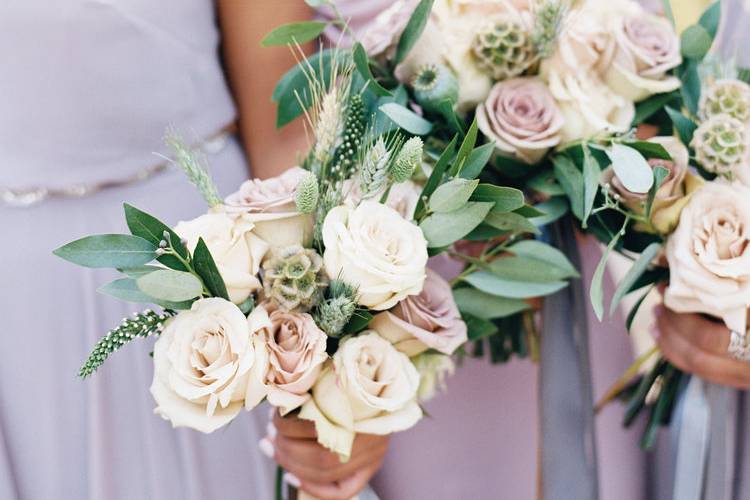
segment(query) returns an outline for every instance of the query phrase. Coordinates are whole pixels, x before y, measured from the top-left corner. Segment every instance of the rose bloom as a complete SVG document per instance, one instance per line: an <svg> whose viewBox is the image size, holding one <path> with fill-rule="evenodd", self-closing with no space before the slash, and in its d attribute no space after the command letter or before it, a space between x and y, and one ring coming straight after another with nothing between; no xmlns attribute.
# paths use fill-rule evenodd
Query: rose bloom
<svg viewBox="0 0 750 500"><path fill-rule="evenodd" d="M248 388L248 401L256 405L266 396L271 405L280 407L282 416L297 408L309 399L309 391L315 382L328 356L326 352L326 334L317 327L311 315L304 313L287 312L280 310L272 311L269 316L264 305L259 305L252 313L258 316L251 324L251 329L257 332L254 341L257 357L256 362L262 374L261 378L252 379Z"/></svg>
<svg viewBox="0 0 750 500"><path fill-rule="evenodd" d="M225 201L228 212L242 214L256 225L254 232L274 247L282 247L295 245L308 246L312 242L313 224L313 219L311 215L299 213L296 208L295 200L297 184L306 177L307 171L299 167L293 167L277 177L264 180L258 179L249 180L243 183L238 191L227 197Z"/></svg>
<svg viewBox="0 0 750 500"><path fill-rule="evenodd" d="M186 426L208 434L226 424L238 414L245 403L248 381L254 371L255 351L246 319L237 306L219 297L197 300L189 311L182 311L175 317L169 320L154 347L154 375L151 392L157 404L155 412L171 422L174 427Z"/></svg>
<svg viewBox="0 0 750 500"><path fill-rule="evenodd" d="M677 312L709 314L723 319L728 327L739 332L746 332L747 311L750 306L750 189L740 185L721 182L711 182L694 194L682 212L677 228L667 242L666 255L670 270L670 282L665 294L665 305Z"/></svg>
<svg viewBox="0 0 750 500"><path fill-rule="evenodd" d="M231 301L237 304L244 302L252 292L261 286L258 276L260 263L269 248L268 244L255 233L255 224L243 216L231 216L220 209L214 209L209 213L192 220L178 223L174 230L180 237L186 240L188 248L192 253L201 237L204 241L213 258L226 286Z"/></svg>
<svg viewBox="0 0 750 500"><path fill-rule="evenodd" d="M669 234L677 224L681 211L689 201L691 195L703 185L703 180L697 175L689 171L689 152L682 142L673 137L654 137L647 141L662 145L672 158L672 161L656 159L647 160L652 169L660 166L669 170L668 176L662 183L654 198L651 215L651 221L657 231L662 234ZM613 191L620 195L622 202L629 208L637 213L643 213L649 194L635 193L627 190L615 173L613 168L609 167L603 172L602 183L609 183ZM639 230L647 229L640 226Z"/></svg>
<svg viewBox="0 0 750 500"><path fill-rule="evenodd" d="M311 420L315 423L319 442L345 459L349 457L355 433L385 435L410 428L423 417L416 398L420 382L419 373L406 355L398 351L386 340L373 331L368 331L343 341L334 355L332 365L324 369L312 392L312 399L303 405L299 415L301 419Z"/></svg>
<svg viewBox="0 0 750 500"><path fill-rule="evenodd" d="M614 41L610 30L605 29L604 20L592 2L587 2L582 7L572 11L564 29L558 38L556 52L548 59L543 61L541 71L545 73L553 72L560 73L578 73L590 71L600 72L601 68L606 68L611 61L614 50Z"/></svg>
<svg viewBox="0 0 750 500"><path fill-rule="evenodd" d="M428 256L427 243L420 228L401 217L394 209L373 201L363 201L355 208L346 205L333 208L326 216L322 230L325 249L323 259L328 276L339 278L358 288L358 304L375 310L387 310L407 296L417 294L422 290Z"/></svg>
<svg viewBox="0 0 750 500"><path fill-rule="evenodd" d="M368 326L393 344L396 348L411 358L431 348L445 354L452 354L456 349L467 341L467 327L461 318L458 308L454 301L450 285L434 271L428 269L423 288L420 294L407 297L397 304L391 310L380 313L373 318Z"/></svg>
<svg viewBox="0 0 750 500"><path fill-rule="evenodd" d="M639 102L654 94L671 92L679 88L681 83L677 77L666 74L682 63L679 38L670 21L665 18L640 11L624 17L611 16L615 42L616 46L612 63L605 72L604 78L606 82L615 92L632 101Z"/></svg>
<svg viewBox="0 0 750 500"><path fill-rule="evenodd" d="M367 54L374 58L383 55L388 58L392 58L395 54L395 49L398 41L414 11L419 0L396 0L386 9L381 12L363 31L361 42Z"/></svg>
<svg viewBox="0 0 750 500"><path fill-rule="evenodd" d="M449 355L431 352L425 352L410 359L420 375L420 383L417 395L418 400L423 402L431 399L436 395L438 391L445 391L447 387L446 382L447 377L453 375L455 371L455 364Z"/></svg>
<svg viewBox="0 0 750 500"><path fill-rule="evenodd" d="M553 97L543 82L536 78L515 78L495 84L485 102L479 105L476 112L478 127L489 140L495 141L496 150L502 155L514 157L529 164L537 163L550 149L558 145L561 139L560 133L564 123L563 117Z"/></svg>

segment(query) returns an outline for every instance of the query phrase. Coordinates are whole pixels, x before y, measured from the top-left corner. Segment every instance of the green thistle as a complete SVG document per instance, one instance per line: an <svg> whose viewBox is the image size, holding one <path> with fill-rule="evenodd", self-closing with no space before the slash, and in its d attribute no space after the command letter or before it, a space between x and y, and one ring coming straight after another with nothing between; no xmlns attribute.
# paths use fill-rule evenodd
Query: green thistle
<svg viewBox="0 0 750 500"><path fill-rule="evenodd" d="M153 334L161 333L165 321L176 313L169 311L159 314L149 310L140 313L134 314L133 318L125 318L118 327L111 330L99 340L79 372L80 378L86 378L95 372L111 354L128 342L138 337L145 338Z"/></svg>
<svg viewBox="0 0 750 500"><path fill-rule="evenodd" d="M412 137L404 143L391 166L389 174L394 183L401 183L410 179L415 171L421 164L423 153L423 143L420 137Z"/></svg>
<svg viewBox="0 0 750 500"><path fill-rule="evenodd" d="M206 159L200 152L191 148L173 131L168 131L165 140L168 146L172 149L174 156L173 163L180 167L189 179L197 188L209 206L213 207L222 203L218 190L209 173Z"/></svg>
<svg viewBox="0 0 750 500"><path fill-rule="evenodd" d="M318 179L314 174L308 173L299 183L296 189L295 200L295 204L298 212L305 214L309 214L314 212L318 203L319 195Z"/></svg>
<svg viewBox="0 0 750 500"><path fill-rule="evenodd" d="M329 285L327 298L318 305L314 315L317 324L329 337L339 337L357 309L356 298L357 292L355 288L340 280L332 280Z"/></svg>

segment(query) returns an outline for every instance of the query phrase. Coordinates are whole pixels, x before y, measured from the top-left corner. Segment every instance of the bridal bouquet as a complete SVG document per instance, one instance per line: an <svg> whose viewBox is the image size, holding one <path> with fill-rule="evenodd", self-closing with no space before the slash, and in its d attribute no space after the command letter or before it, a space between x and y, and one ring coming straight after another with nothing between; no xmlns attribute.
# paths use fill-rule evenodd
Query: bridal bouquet
<svg viewBox="0 0 750 500"><path fill-rule="evenodd" d="M484 166L470 136L442 151L426 176L422 174L425 150L407 109L397 105L379 107L397 120L386 120L369 109L373 89L357 74L350 53L341 52L320 63L306 59L279 84L295 88L297 110L305 113L313 145L297 166L272 179L247 181L222 201L201 158L173 134L168 137L175 159L208 202L208 212L171 228L151 215L125 204L125 217L131 234L93 235L57 248L55 254L81 266L115 268L125 276L99 289L121 300L159 305L163 312L145 311L125 321L102 338L80 371L82 378L91 375L111 353L134 338L159 335L153 349L154 376L151 388L157 413L176 426L185 426L209 433L231 422L244 409L251 410L265 399L283 415L293 413L315 423L320 443L347 459L356 433L387 434L412 427L423 415L418 403L430 397L453 367L450 356L468 340L467 328L491 334L493 325L483 318L497 314L494 296L481 291L493 276L491 256L507 252L522 256L551 250L521 237L531 225L523 215L524 200L520 191L481 183L476 178ZM483 247L478 255L461 260L460 278L450 283L427 267L430 255L462 255L453 244L471 234ZM504 226L506 238L491 243L480 235L483 227ZM504 314L528 308L521 299L507 302ZM558 267L569 265L555 255Z"/></svg>
<svg viewBox="0 0 750 500"><path fill-rule="evenodd" d="M747 329L747 315L750 304L750 179L750 88L747 70L706 57L718 30L719 2L714 3L695 25L688 28L681 36L681 50L674 56L679 64L666 79L677 79L676 91L647 100L639 106L634 124L645 123L656 135L643 142L627 144L630 134L605 140L588 139L564 152L565 162L574 168L559 177L572 206L585 207L575 214L607 247L591 283L591 301L600 319L604 310L602 280L610 253L617 250L633 260L633 266L619 284L609 307L614 314L625 295L643 289L627 320L628 327L650 291L660 283L665 283L664 304L677 312L702 313L724 322L729 329L744 333ZM662 358L652 361L657 352L656 348L642 355L605 397L601 404L619 395L629 400L624 423L629 426L644 409L650 409L649 421L642 442L644 448L652 447L659 426L669 424L682 380L686 375ZM647 361L653 363L642 377L636 377Z"/></svg>

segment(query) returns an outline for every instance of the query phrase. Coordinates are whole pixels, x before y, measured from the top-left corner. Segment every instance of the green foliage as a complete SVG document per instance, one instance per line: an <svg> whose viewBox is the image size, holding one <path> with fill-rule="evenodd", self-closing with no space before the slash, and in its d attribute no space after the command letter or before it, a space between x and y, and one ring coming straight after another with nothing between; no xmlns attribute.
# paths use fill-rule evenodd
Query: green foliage
<svg viewBox="0 0 750 500"><path fill-rule="evenodd" d="M361 43L357 42L353 48L353 61L357 70L364 79L371 90L378 96L392 96L391 92L380 85L374 77L370 69L368 57Z"/></svg>
<svg viewBox="0 0 750 500"><path fill-rule="evenodd" d="M414 220L420 220L424 215L426 206L424 201L428 200L437 187L442 183L443 177L449 164L452 159L455 152L455 147L457 140L457 136L454 136L452 140L445 146L428 179L424 186L418 202L415 208Z"/></svg>
<svg viewBox="0 0 750 500"><path fill-rule="evenodd" d="M430 248L443 247L451 244L467 235L481 223L492 208L493 204L484 202L468 202L462 207L454 211L443 213L434 213L419 223Z"/></svg>
<svg viewBox="0 0 750 500"><path fill-rule="evenodd" d="M223 279L208 248L202 237L199 240L194 251L192 263L195 271L201 278L211 296L229 300L229 296Z"/></svg>
<svg viewBox="0 0 750 500"><path fill-rule="evenodd" d="M404 106L394 102L391 102L380 105L379 110L383 113L394 123L404 130L414 135L426 135L432 130L433 124L426 120Z"/></svg>
<svg viewBox="0 0 750 500"><path fill-rule="evenodd" d="M181 243L180 238L172 229L151 215L136 208L126 203L124 209L127 224L129 229L134 236L138 236L158 246L163 239L165 234L169 235L172 249L183 259L189 258L189 253L186 247ZM180 259L173 255L166 254L158 257L157 260L166 266L176 270L188 271L188 270Z"/></svg>
<svg viewBox="0 0 750 500"><path fill-rule="evenodd" d="M639 193L644 194L648 193L652 186L654 181L652 170L645 158L634 148L620 144L615 143L607 152L612 164L615 173L626 189L634 193Z"/></svg>
<svg viewBox="0 0 750 500"><path fill-rule="evenodd" d="M625 276L620 282L614 295L610 307L610 315L613 315L624 296L630 292L633 286L649 267L654 259L663 247L658 243L653 243L644 250Z"/></svg>
<svg viewBox="0 0 750 500"><path fill-rule="evenodd" d="M104 234L85 237L67 244L53 251L55 255L68 261L85 267L100 268L125 268L139 266L155 259L157 246L151 242L137 236L114 234Z"/></svg>
<svg viewBox="0 0 750 500"><path fill-rule="evenodd" d="M698 127L698 126L695 122L678 111L668 106L665 109L673 123L682 143L687 147L691 143L693 136Z"/></svg>
<svg viewBox="0 0 750 500"><path fill-rule="evenodd" d="M460 174L465 163L475 146L478 134L478 125L475 117L460 146L453 165L449 171L449 175L452 177Z"/></svg>
<svg viewBox="0 0 750 500"><path fill-rule="evenodd" d="M524 197L523 192L515 188L482 183L474 191L471 198L473 201L490 202L494 203L493 212L511 212L524 206Z"/></svg>
<svg viewBox="0 0 750 500"><path fill-rule="evenodd" d="M420 0L399 39L394 60L394 64L398 64L404 60L415 44L421 35L427 23L434 0Z"/></svg>
<svg viewBox="0 0 750 500"><path fill-rule="evenodd" d="M501 297L520 299L527 299L546 296L554 293L566 287L567 283L563 281L533 282L527 282L501 278L492 272L486 271L478 271L464 278L465 281L479 290L489 294Z"/></svg>
<svg viewBox="0 0 750 500"><path fill-rule="evenodd" d="M487 216L485 222L491 226L510 233L523 234L521 233L539 234L538 228L527 218L519 214L512 212L503 212L492 210Z"/></svg>
<svg viewBox="0 0 750 500"><path fill-rule="evenodd" d="M468 341L477 341L495 334L498 333L499 329L493 322L486 319L474 316L469 313L462 312L462 317L467 327Z"/></svg>
<svg viewBox="0 0 750 500"><path fill-rule="evenodd" d="M468 287L454 289L453 295L457 305L464 316L468 314L474 317L487 320L495 319L512 315L522 311L530 309L531 306L523 300L503 297L486 293L474 288Z"/></svg>
<svg viewBox="0 0 750 500"><path fill-rule="evenodd" d="M265 47L302 44L318 37L327 27L329 23L318 21L304 21L299 22L284 24L274 29L262 39L261 45Z"/></svg>
<svg viewBox="0 0 750 500"><path fill-rule="evenodd" d="M611 240L605 250L596 268L591 281L590 288L590 298L593 310L597 318L601 321L603 317L604 302L603 291L603 282L606 269L606 265L611 252L620 241L624 227L622 231L617 233Z"/></svg>
<svg viewBox="0 0 750 500"><path fill-rule="evenodd" d="M434 212L444 213L454 211L460 209L468 202L479 182L478 180L469 180L457 178L439 186L431 196L429 202L429 209Z"/></svg>
<svg viewBox="0 0 750 500"><path fill-rule="evenodd" d="M593 209L594 203L599 190L601 175L601 169L599 163L592 155L588 147L584 146L583 149L584 154L583 165L583 180L584 184L583 189L584 192L582 226L587 228L587 221Z"/></svg>
<svg viewBox="0 0 750 500"><path fill-rule="evenodd" d="M522 257L534 261L531 265L542 268L547 272L555 279L576 278L580 277L578 272L565 255L559 250L543 242L534 240L523 240L507 248L507 251L517 256Z"/></svg>
<svg viewBox="0 0 750 500"><path fill-rule="evenodd" d="M144 338L156 333L160 333L164 323L174 313L168 312L157 314L149 309L141 313L135 314L132 319L125 318L120 325L109 332L99 341L79 371L79 376L84 379L94 373L104 362L108 356L133 339L140 337Z"/></svg>
<svg viewBox="0 0 750 500"><path fill-rule="evenodd" d="M146 294L139 288L134 278L121 278L100 287L97 291L104 294L111 296L123 301L128 302L149 304L156 304L166 309L175 310L183 310L188 309L192 306L192 301L175 302L166 301L157 299Z"/></svg>
<svg viewBox="0 0 750 500"><path fill-rule="evenodd" d="M561 187L568 197L573 214L579 219L583 219L584 213L583 202L584 198L583 179L583 175L570 158L560 155L553 156L553 163L555 176Z"/></svg>
<svg viewBox="0 0 750 500"><path fill-rule="evenodd" d="M191 300L201 296L203 292L203 285L198 277L189 272L178 271L170 269L163 269L139 277L136 281L138 288L146 294L156 299L171 302L179 302Z"/></svg>
<svg viewBox="0 0 750 500"><path fill-rule="evenodd" d="M212 207L222 203L218 190L209 173L207 161L203 155L196 149L192 148L183 141L175 132L172 131L167 133L165 140L167 144L172 150L174 157L173 163L181 168L191 183L194 184L209 206Z"/></svg>
<svg viewBox="0 0 750 500"><path fill-rule="evenodd" d="M478 178L489 161L494 150L495 146L494 143L488 143L473 149L465 161L461 170L459 176L466 179L473 179Z"/></svg>

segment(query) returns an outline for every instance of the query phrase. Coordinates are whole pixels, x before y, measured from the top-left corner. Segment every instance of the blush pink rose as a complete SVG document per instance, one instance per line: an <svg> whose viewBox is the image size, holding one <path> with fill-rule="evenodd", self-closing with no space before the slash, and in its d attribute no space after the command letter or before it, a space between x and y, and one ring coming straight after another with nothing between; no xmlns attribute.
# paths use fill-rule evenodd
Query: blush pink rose
<svg viewBox="0 0 750 500"><path fill-rule="evenodd" d="M452 354L456 349L467 341L467 328L454 301L450 285L434 271L428 269L423 289L420 294L407 297L390 310L376 315L371 322L369 327L394 344L397 349L411 357L421 353L431 348L445 354Z"/></svg>
<svg viewBox="0 0 750 500"><path fill-rule="evenodd" d="M561 130L564 124L564 119L553 97L544 83L537 78L516 78L495 84L485 102L477 108L477 123L479 128L488 139L495 142L496 149L500 154L513 157L530 164L536 163L552 148L561 142Z"/></svg>
<svg viewBox="0 0 750 500"><path fill-rule="evenodd" d="M283 415L299 407L309 399L309 391L315 383L324 363L328 358L326 351L326 334L318 328L312 316L308 314L275 310L268 315L269 322L255 334L256 364L267 368L262 378L251 382L247 397L254 401L260 401L265 395L270 404L280 408Z"/></svg>
<svg viewBox="0 0 750 500"><path fill-rule="evenodd" d="M302 214L297 211L295 202L296 190L299 182L308 175L307 171L299 167L292 167L279 176L264 180L258 179L248 180L241 185L239 190L226 198L225 203L227 212L241 214L255 224L255 233L273 247L282 247L296 245L304 246L310 243L312 237L313 221L310 215Z"/></svg>

